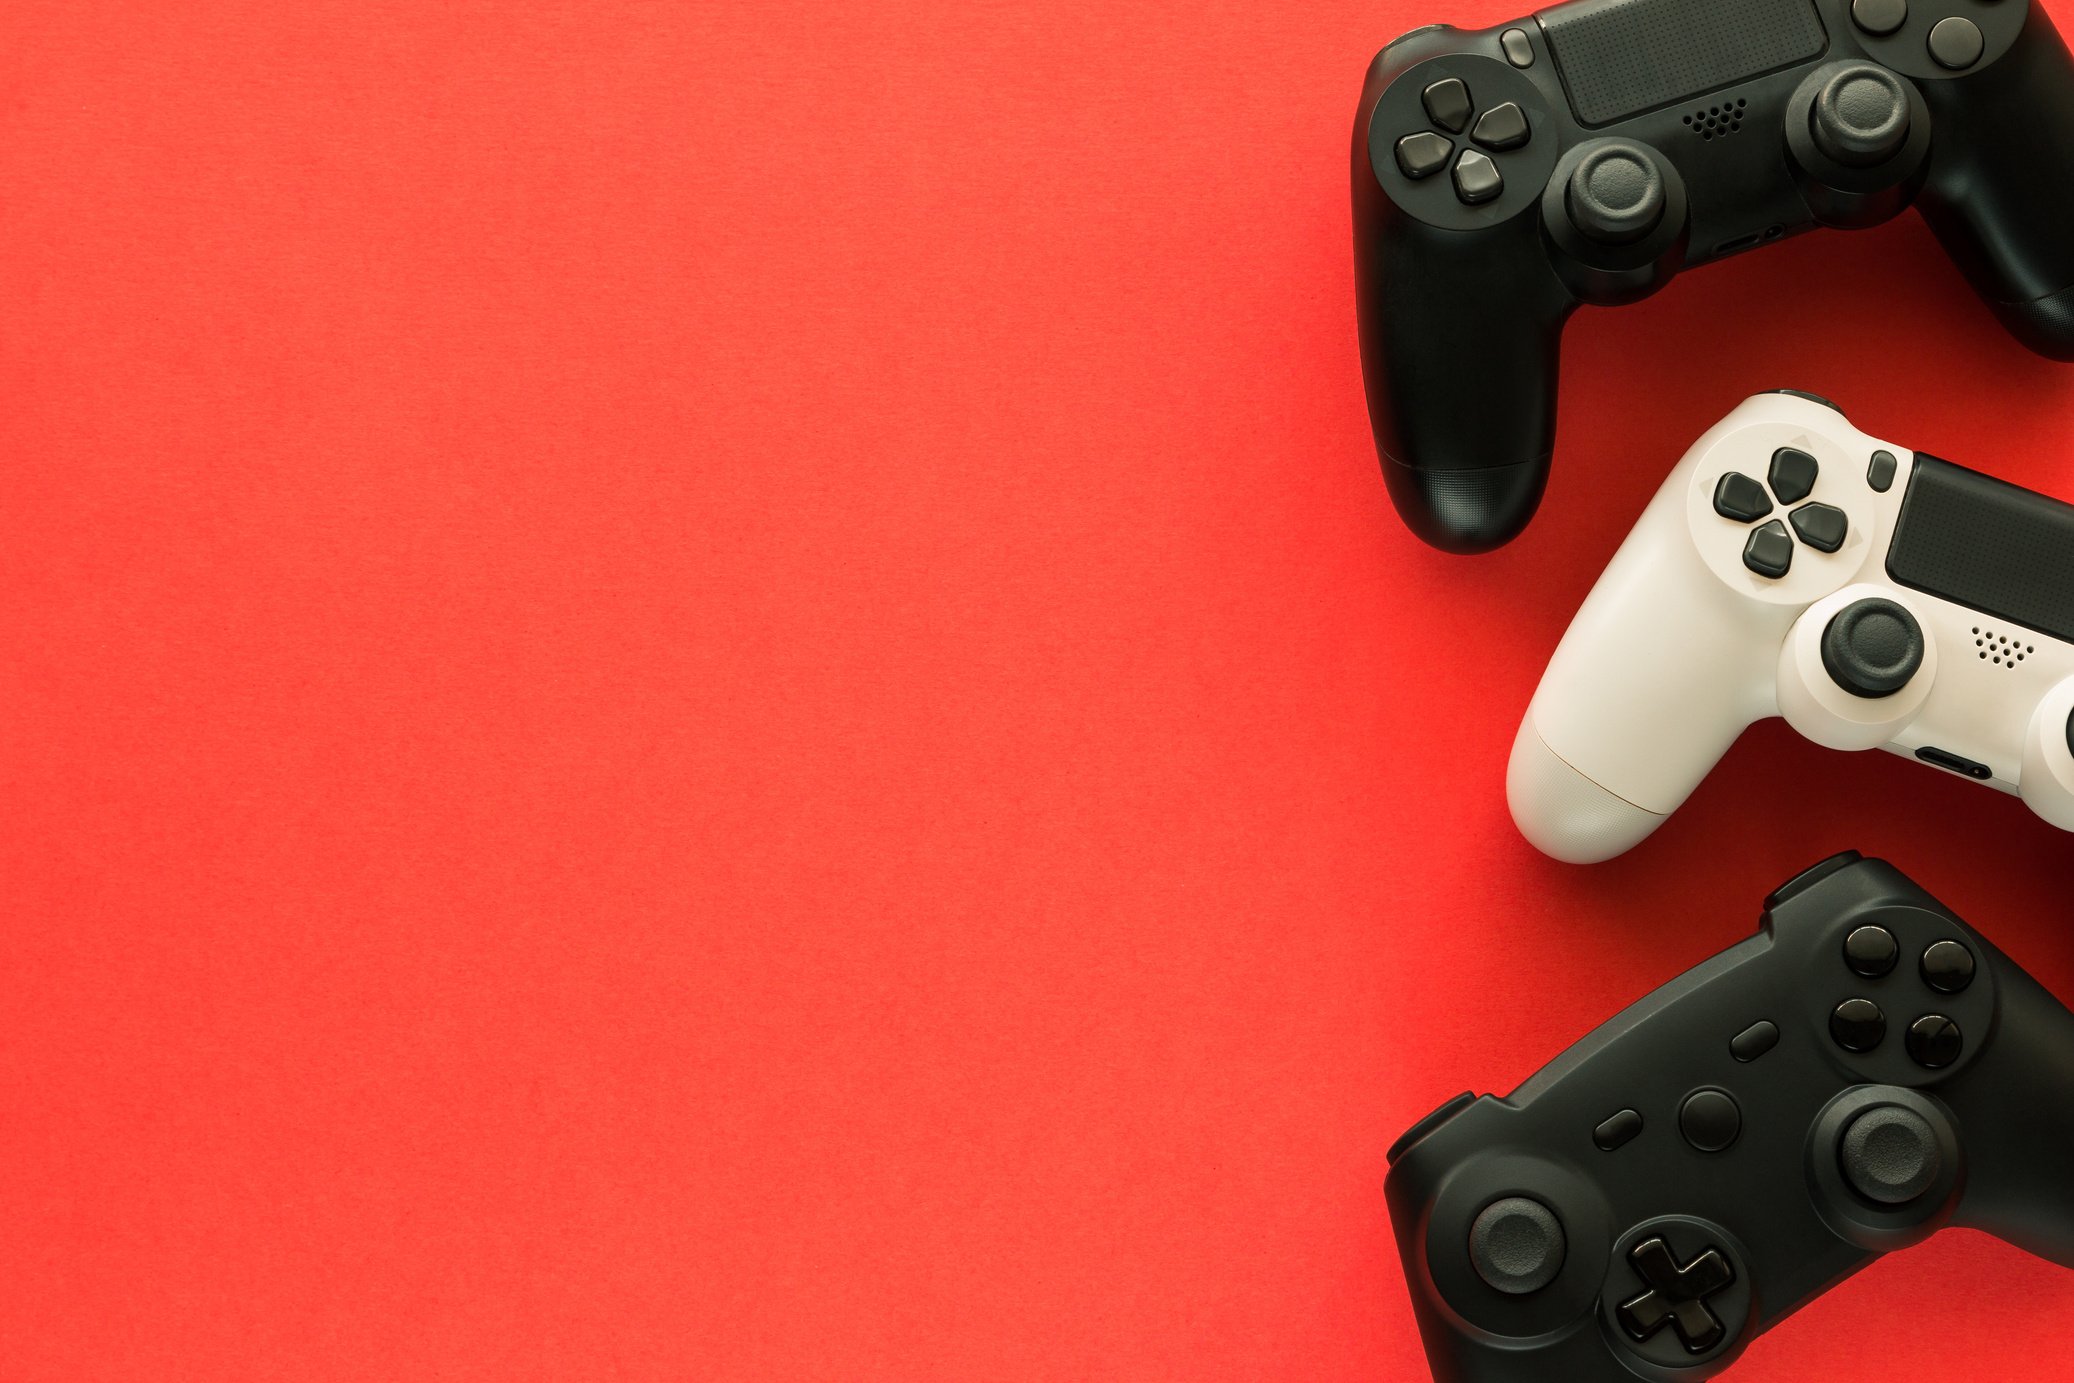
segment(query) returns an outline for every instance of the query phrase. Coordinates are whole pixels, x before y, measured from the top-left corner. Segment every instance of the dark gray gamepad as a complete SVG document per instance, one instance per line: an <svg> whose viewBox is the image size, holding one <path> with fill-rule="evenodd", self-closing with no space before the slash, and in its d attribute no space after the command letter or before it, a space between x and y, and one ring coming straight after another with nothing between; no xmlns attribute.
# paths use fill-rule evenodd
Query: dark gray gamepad
<svg viewBox="0 0 2074 1383"><path fill-rule="evenodd" d="M2037 0L1577 0L1481 33L1434 25L1397 39L1372 64L1361 99L1352 147L1358 301L1368 398L1384 471L1401 514L1423 539L1454 552L1486 551L1518 535L1539 505L1554 445L1560 332L1577 306L1631 302L1658 290L1679 271L1820 226L1869 227L1915 203L1977 291L2021 340L2043 355L2074 361L2074 62Z"/></svg>
<svg viewBox="0 0 2074 1383"><path fill-rule="evenodd" d="M1460 1096L1420 1123L1392 1150L1387 1195L1418 1320L1438 1383L1524 1383L1707 1379L1726 1367L1761 1333L1883 1253L1915 1244L1951 1223L1981 1229L2043 1258L2074 1267L2074 1190L2066 1166L2074 1141L2074 1015L2017 966L1892 866L1848 853L1809 870L1768 899L1761 933L1659 990L1570 1049L1507 1098Z"/></svg>

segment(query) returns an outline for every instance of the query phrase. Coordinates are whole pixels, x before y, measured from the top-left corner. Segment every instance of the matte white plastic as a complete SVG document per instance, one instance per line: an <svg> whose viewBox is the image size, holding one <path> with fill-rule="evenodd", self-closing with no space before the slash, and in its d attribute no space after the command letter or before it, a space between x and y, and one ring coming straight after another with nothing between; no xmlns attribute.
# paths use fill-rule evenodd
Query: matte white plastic
<svg viewBox="0 0 2074 1383"><path fill-rule="evenodd" d="M1989 767L1996 788L2023 796L2044 820L2074 830L2074 757L2066 742L2067 715L2074 710L2074 646L1893 582L1885 558L1917 464L1914 453L1859 432L1838 411L1791 395L1765 394L1748 400L1699 440L1667 479L1585 603L1557 649L1523 724L1507 777L1513 817L1531 843L1556 858L1589 863L1623 854L1680 807L1743 731L1759 719L1783 714L1802 735L1839 750L1883 749L1910 756L1929 745ZM1715 488L1730 471L1764 480L1777 450L1791 447L1816 457L1821 477L1808 500L1843 509L1851 531L1839 553L1827 554L1797 540L1791 573L1774 582L1745 568L1743 550L1755 527L1721 517L1714 509ZM1836 612L1867 596L1893 600L1915 614L1928 644L1923 666L1908 686L1887 699L1858 698L1830 680L1821 660L1821 637ZM1900 462L1888 493L1875 493L1867 478L1874 454L1883 450ZM2006 635L2025 649L2021 661L1985 656ZM1786 520L1796 505L1781 505L1769 519ZM1609 810L1608 797L1632 812Z"/></svg>

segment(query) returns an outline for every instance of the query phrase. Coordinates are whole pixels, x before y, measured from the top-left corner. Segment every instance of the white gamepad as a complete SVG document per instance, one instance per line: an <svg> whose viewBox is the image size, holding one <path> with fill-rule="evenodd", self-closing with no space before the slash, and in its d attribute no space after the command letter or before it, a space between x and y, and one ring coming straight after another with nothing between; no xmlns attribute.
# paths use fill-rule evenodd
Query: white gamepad
<svg viewBox="0 0 2074 1383"><path fill-rule="evenodd" d="M1640 843L1679 808L1749 724L1779 714L1804 736L1838 750L1886 748L2021 796L2046 822L2074 831L2074 507L1858 432L1833 404L1785 391L1751 398L1699 440L1666 481L1576 617L1546 672L1513 749L1507 784L1513 815L1527 839L1552 857L1583 864L1613 858Z"/></svg>

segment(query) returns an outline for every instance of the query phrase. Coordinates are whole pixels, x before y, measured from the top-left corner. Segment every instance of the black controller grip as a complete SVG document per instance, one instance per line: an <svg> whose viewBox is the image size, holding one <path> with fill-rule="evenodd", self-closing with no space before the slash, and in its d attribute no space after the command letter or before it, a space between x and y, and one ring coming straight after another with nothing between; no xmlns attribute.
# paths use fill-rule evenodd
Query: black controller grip
<svg viewBox="0 0 2074 1383"><path fill-rule="evenodd" d="M1940 1093L1958 1121L1968 1161L1968 1180L1954 1223L1981 1230L2048 1261L2074 1268L2074 1181L2067 1169L2074 1152L2074 1015L2026 972L1989 946L1986 960L1999 977L2001 1011L1990 1048L1971 1077Z"/></svg>
<svg viewBox="0 0 2074 1383"><path fill-rule="evenodd" d="M1430 227L1389 206L1371 176L1357 207L1357 295L1365 379L1377 446L1393 498L1415 532L1434 546L1456 553L1488 552L1517 536L1533 517L1545 489L1555 437L1560 341L1564 325L1576 304L1550 266L1536 219L1529 214L1473 234Z"/></svg>
<svg viewBox="0 0 2074 1383"><path fill-rule="evenodd" d="M2019 39L2001 59L1959 79L1920 83L1937 125L1936 153L1919 206L1926 220L1970 281L2013 334L2038 353L2058 360L2074 360L2074 182L2074 59L2042 8L2034 0Z"/></svg>

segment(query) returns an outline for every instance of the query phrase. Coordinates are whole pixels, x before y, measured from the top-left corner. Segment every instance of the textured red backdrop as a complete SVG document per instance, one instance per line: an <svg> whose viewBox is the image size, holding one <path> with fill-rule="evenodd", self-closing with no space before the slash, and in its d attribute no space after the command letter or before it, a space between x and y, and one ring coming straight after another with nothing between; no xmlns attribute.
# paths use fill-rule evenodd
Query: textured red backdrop
<svg viewBox="0 0 2074 1383"><path fill-rule="evenodd" d="M1851 760L1760 728L1656 842L1589 872L1543 861L1514 834L1501 795L1504 754L1549 650L1620 536L1688 441L1749 391L1789 384L1831 393L1871 430L2074 498L2074 376L2006 340L1914 218L1862 236L1816 236L1695 275L1643 307L1580 318L1569 336L1561 463L1542 521L1504 555L1466 562L1423 550L1393 521L1370 449L1354 354L1345 145L1364 62L1407 26L1505 19L1504 4L773 3L14 0L0 9L0 1368L4 1379L1413 1380L1425 1377L1380 1196L1385 1148L1410 1121L1464 1086L1505 1089L1618 1007L1748 932L1767 887L1838 847L1887 853L2071 996L2070 843L2011 801L1881 755ZM1737 1377L2045 1378L2063 1359L2074 1277L1967 1233L1880 1264L1759 1344Z"/></svg>

